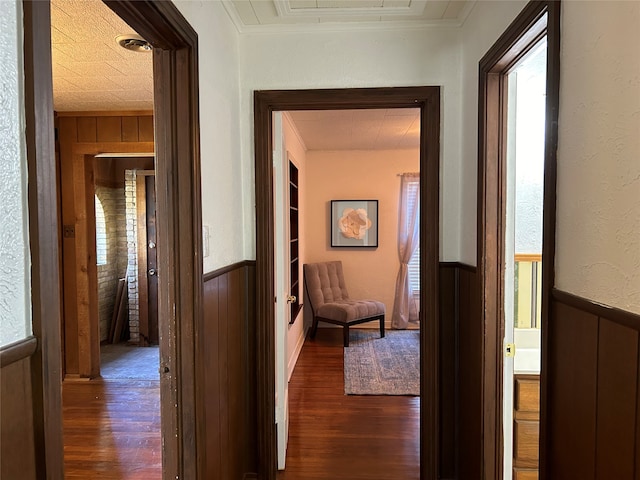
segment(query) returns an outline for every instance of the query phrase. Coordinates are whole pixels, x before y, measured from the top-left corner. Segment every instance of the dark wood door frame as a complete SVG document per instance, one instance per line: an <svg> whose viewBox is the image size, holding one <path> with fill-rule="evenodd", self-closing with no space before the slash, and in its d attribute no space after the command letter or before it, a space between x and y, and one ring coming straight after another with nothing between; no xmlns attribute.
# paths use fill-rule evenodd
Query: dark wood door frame
<svg viewBox="0 0 640 480"><path fill-rule="evenodd" d="M543 231L542 338L540 468L544 472L545 450L544 420L546 413L545 394L546 390L548 317L550 296L554 283L556 179L557 122L558 118L559 90L560 1L531 1L481 60L479 70L478 234L478 269L482 319L484 324L482 380L482 479L503 479L502 384L504 323L503 302L504 228L506 190L506 94L506 73L542 36L547 35L547 78Z"/></svg>
<svg viewBox="0 0 640 480"><path fill-rule="evenodd" d="M158 198L158 220L160 291L159 314L161 318L161 405L163 440L163 479L197 478L202 455L198 456L198 438L203 434L196 420L196 410L202 406L196 387L199 370L197 359L201 351L199 329L202 322L202 268L197 35L172 2L110 0L105 3L154 47L154 103ZM49 2L25 1L25 89L29 178L29 206L31 251L33 266L32 286L34 335L38 340L32 371L36 452L39 478L63 479L61 406L60 291L58 252L59 221L57 215L50 27L51 23Z"/></svg>
<svg viewBox="0 0 640 480"><path fill-rule="evenodd" d="M50 10L48 2L24 1L25 108L29 202L29 231L32 268L32 316L33 334L37 341L37 348L31 359L31 371L36 469L38 478L62 480L64 476L63 465L62 409L61 386L62 375L61 340L61 300L59 258L59 228L57 202L54 119L51 68Z"/></svg>
<svg viewBox="0 0 640 480"><path fill-rule="evenodd" d="M276 448L274 370L275 358L274 335L274 228L272 158L272 111L325 110L367 108L421 108L420 166L422 190L420 194L423 207L420 212L421 260L421 309L420 313L421 343L421 431L420 435L421 455L420 475L422 480L434 480L438 478L439 429L438 380L438 307L439 229L440 87L405 87L400 88L264 91L254 92L254 114L256 193L256 339L258 450L258 477L265 480L275 480L277 457Z"/></svg>
<svg viewBox="0 0 640 480"><path fill-rule="evenodd" d="M61 252L63 256L67 255L75 258L74 267L69 273L66 269L65 262L62 262L62 286L63 312L71 319L74 314L77 321L77 332L70 338L63 320L62 329L66 348L70 348L71 343L75 343L77 351L78 373L69 375L68 365L62 364L63 378L78 376L85 378L94 378L100 376L100 340L98 310L98 275L95 261L96 249L96 224L94 200L95 194L94 172L95 166L95 156L103 152L121 153L138 152L145 153L153 150L153 142L130 142L126 144L119 142L109 142L93 143L88 142L74 145L71 151L71 169L74 177L85 181L73 182L73 188L66 191L59 175L58 190L62 202L66 195L73 198L75 219L75 246L67 250L63 243ZM66 275L73 276L73 282L69 281ZM64 356L67 360L68 350L64 350ZM75 265L82 265L82 268L75 269ZM62 212L62 221L66 217Z"/></svg>

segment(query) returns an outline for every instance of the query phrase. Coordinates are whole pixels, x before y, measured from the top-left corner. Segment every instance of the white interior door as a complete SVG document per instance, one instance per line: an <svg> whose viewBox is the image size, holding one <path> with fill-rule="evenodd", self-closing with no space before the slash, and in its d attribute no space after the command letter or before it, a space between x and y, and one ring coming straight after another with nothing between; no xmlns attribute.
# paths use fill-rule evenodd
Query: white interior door
<svg viewBox="0 0 640 480"><path fill-rule="evenodd" d="M273 112L273 173L274 183L275 247L275 277L274 282L276 295L275 304L275 371L276 385L275 392L277 435L278 469L283 470L285 466L288 435L288 383L287 360L287 339L290 311L288 302L290 281L289 276L290 252L289 248L288 195L289 173L284 142L281 112Z"/></svg>
<svg viewBox="0 0 640 480"><path fill-rule="evenodd" d="M503 474L503 480L512 480L513 472L513 447L514 385L514 331L515 321L514 317L515 307L515 196L516 181L515 160L515 137L516 133L515 108L508 108L507 119L507 128L506 209L504 249L504 284L503 288L504 300L504 325L505 329L503 344L503 431L504 440ZM509 107L513 105L516 93L514 81L509 86Z"/></svg>
<svg viewBox="0 0 640 480"><path fill-rule="evenodd" d="M539 333L536 309L540 301L536 270L530 261L522 259L523 255L536 256L542 252L545 115L546 73L546 42L542 41L521 59L508 76L507 124L506 213L504 248L505 262L504 269L504 292L505 354L510 343L512 356L504 356L503 387L504 480L511 480L514 475L514 468L532 471L532 466L523 467L521 463L532 459L523 457L522 450L514 452L514 435L518 432L514 428L514 374L539 374ZM526 280L528 267L531 271L529 284ZM521 434L517 440L524 440Z"/></svg>

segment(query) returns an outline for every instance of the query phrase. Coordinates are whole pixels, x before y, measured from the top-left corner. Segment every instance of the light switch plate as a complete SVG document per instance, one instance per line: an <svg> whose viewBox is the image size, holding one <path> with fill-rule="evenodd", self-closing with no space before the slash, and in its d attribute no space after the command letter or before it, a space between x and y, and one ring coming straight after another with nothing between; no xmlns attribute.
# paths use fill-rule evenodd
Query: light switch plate
<svg viewBox="0 0 640 480"><path fill-rule="evenodd" d="M210 253L209 248L210 231L210 227L207 225L203 225L202 239L203 251L203 258L204 258L208 257Z"/></svg>

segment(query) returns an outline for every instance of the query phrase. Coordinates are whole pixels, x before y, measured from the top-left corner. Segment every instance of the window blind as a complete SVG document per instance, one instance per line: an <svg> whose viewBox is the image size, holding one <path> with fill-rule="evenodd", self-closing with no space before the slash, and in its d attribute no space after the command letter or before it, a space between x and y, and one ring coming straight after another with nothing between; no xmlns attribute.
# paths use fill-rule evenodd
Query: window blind
<svg viewBox="0 0 640 480"><path fill-rule="evenodd" d="M418 302L420 293L420 250L419 245L412 256L408 266L408 273L409 281L414 293L414 299ZM415 211L419 206L419 195L420 185L419 180L417 177L416 180L409 183L407 193L407 201L406 205L407 211L407 228L410 227L409 223Z"/></svg>

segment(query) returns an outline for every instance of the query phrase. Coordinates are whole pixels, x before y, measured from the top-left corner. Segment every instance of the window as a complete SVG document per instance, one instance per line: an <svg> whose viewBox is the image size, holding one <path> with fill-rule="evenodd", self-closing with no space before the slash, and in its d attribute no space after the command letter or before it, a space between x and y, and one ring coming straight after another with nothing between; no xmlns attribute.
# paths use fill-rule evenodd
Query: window
<svg viewBox="0 0 640 480"><path fill-rule="evenodd" d="M107 239L106 222L103 205L97 195L95 195L95 206L96 228L96 259L97 265L107 265Z"/></svg>
<svg viewBox="0 0 640 480"><path fill-rule="evenodd" d="M418 247L412 256L410 261L408 265L408 270L409 282L411 286L414 300L419 308L420 292L420 248Z"/></svg>
<svg viewBox="0 0 640 480"><path fill-rule="evenodd" d="M418 222L419 212L419 193L420 189L419 176L407 184L407 201L406 205L407 211L406 219L407 223L407 231L411 228L410 221L415 217ZM420 257L419 236L416 241L418 245L408 265L408 273L409 281L413 294L413 298L419 308L420 288Z"/></svg>

